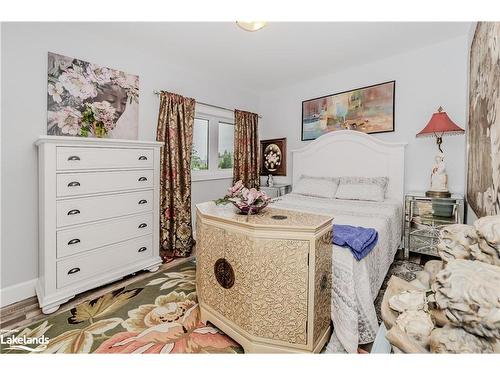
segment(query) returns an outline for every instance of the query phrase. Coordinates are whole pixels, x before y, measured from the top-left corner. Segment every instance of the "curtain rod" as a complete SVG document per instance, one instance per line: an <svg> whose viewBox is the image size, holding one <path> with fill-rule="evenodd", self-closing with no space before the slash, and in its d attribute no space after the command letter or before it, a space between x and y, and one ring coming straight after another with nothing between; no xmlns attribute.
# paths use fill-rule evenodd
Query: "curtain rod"
<svg viewBox="0 0 500 375"><path fill-rule="evenodd" d="M196 103L207 106L215 108L232 112L234 112L234 109L232 109L220 106L215 105L202 102L198 101L196 101ZM160 91L156 90L152 92L158 96L160 93ZM262 118L262 116L260 115L258 115L258 118Z"/></svg>

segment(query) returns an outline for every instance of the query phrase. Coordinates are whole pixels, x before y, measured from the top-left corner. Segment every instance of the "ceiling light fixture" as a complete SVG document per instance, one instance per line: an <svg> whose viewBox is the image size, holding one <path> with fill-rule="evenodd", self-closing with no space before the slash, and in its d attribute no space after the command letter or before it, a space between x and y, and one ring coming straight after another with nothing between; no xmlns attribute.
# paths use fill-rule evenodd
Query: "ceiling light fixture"
<svg viewBox="0 0 500 375"><path fill-rule="evenodd" d="M236 24L241 28L246 31L252 32L257 31L261 29L265 26L266 26L267 22L263 21L236 21Z"/></svg>

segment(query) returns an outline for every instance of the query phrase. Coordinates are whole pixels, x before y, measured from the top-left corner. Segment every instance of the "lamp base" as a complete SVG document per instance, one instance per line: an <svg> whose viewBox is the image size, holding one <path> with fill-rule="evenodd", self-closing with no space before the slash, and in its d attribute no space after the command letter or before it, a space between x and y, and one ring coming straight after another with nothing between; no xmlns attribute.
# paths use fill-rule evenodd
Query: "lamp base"
<svg viewBox="0 0 500 375"><path fill-rule="evenodd" d="M425 192L426 197L441 198L449 198L451 197L451 193L448 191L434 191L430 190Z"/></svg>

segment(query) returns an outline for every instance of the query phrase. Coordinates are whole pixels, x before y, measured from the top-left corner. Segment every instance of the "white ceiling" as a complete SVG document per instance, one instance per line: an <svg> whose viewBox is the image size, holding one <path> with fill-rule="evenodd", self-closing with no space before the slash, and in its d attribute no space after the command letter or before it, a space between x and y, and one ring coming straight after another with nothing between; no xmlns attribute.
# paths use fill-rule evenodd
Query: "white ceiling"
<svg viewBox="0 0 500 375"><path fill-rule="evenodd" d="M118 23L112 24L125 32L124 28L135 37L155 43L158 48L164 45L172 59L171 63L183 65L191 69L230 81L235 85L248 90L259 92L273 89L351 66L370 62L381 58L467 34L472 24L464 22L459 23L445 22L440 23L422 22L405 23L373 22L330 22L326 23L286 22L271 22L264 28L256 32L247 32L239 28L235 23L217 22L166 23Z"/></svg>

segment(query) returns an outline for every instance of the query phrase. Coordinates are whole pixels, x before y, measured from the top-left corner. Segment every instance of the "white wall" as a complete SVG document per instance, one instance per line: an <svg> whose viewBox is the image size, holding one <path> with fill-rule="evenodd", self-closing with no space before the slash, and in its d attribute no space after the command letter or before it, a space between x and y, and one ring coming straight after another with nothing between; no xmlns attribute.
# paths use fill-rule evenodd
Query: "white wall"
<svg viewBox="0 0 500 375"><path fill-rule="evenodd" d="M406 157L406 190L427 190L429 186L430 171L437 148L434 139L416 139L415 135L423 128L440 105L444 107L449 116L461 127L466 127L467 87L466 78L467 72L468 50L467 38L466 36L366 64L361 63L349 69L337 72L273 91L261 95L260 112L264 118L261 130L263 139L270 138L287 137L287 149L292 150L303 147L307 142L301 142L301 102L305 100L396 79L395 116L395 132L378 134L374 136L387 141L399 141L408 142ZM450 191L464 194L465 168L465 137L461 136L445 137L443 143L448 169ZM288 151L287 177L277 177L276 182L291 181L291 155ZM315 58L312 51L311 58Z"/></svg>
<svg viewBox="0 0 500 375"><path fill-rule="evenodd" d="M201 101L227 107L255 111L258 107L258 97L253 93L231 87L208 76L203 76L194 71L187 71L173 64L168 49L168 45L158 45L145 39L133 40L134 28L130 30L131 35L114 33L107 23L62 23L58 24L26 23L2 24L1 35L2 111L1 115L2 127L2 185L1 277L0 281L2 289L37 278L38 225L37 172L36 150L33 144L37 137L46 133L47 51L54 52L83 59L101 65L140 75L139 140L153 140L155 136L158 107L158 98L151 92L155 89L163 89L189 96ZM223 195L230 181L226 179L193 183L193 204Z"/></svg>

